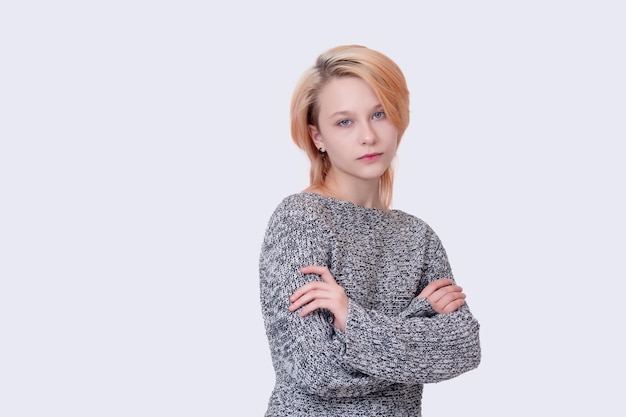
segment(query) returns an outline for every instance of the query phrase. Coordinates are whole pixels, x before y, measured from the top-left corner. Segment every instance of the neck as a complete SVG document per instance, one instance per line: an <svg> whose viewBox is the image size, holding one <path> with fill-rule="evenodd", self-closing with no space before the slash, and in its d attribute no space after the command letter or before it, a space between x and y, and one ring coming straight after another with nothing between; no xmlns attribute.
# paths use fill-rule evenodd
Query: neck
<svg viewBox="0 0 626 417"><path fill-rule="evenodd" d="M379 179L367 181L360 180L350 181L339 181L330 174L326 179L325 184L313 190L311 190L337 199L351 202L357 205L369 208L374 208L384 210L384 207L380 198L379 189Z"/></svg>

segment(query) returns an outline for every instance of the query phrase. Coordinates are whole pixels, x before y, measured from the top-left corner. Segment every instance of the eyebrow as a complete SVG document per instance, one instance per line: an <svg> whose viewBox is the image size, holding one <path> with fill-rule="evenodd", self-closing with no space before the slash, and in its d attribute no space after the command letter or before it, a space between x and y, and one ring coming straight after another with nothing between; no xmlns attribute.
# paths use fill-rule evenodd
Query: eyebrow
<svg viewBox="0 0 626 417"><path fill-rule="evenodd" d="M352 114L353 112L345 110L341 111L339 111L329 115L329 118L334 118L340 116L348 116ZM376 111L384 110L384 108L381 104L377 104L370 110L373 112L378 112Z"/></svg>

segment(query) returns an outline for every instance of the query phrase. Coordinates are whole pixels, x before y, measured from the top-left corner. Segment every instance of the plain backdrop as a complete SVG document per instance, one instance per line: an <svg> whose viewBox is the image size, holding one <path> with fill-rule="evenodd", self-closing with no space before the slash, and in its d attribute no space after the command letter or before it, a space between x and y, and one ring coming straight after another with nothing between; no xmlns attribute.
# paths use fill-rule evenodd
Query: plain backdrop
<svg viewBox="0 0 626 417"><path fill-rule="evenodd" d="M281 199L308 186L308 160L290 141L288 107L295 82L321 52L337 44L356 43L380 50L401 65L410 86L412 121L398 152L394 206L428 221L444 242L456 277L481 325L483 360L479 368L456 379L424 387L423 414L428 417L460 415L553 416L622 415L624 360L624 199L626 120L626 7L621 1L481 1L406 2L402 1L231 2L115 0L111 1L3 2L0 8L0 416L263 416L274 378L258 300L258 255L268 217Z"/></svg>

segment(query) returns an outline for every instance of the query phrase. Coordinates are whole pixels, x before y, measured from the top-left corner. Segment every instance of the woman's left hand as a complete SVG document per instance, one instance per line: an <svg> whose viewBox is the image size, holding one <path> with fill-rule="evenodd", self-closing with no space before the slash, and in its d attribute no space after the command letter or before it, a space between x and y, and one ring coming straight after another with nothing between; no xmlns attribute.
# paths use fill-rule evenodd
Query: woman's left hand
<svg viewBox="0 0 626 417"><path fill-rule="evenodd" d="M455 311L465 304L466 295L462 292L462 288L454 283L453 279L443 278L430 282L418 296L420 298L427 298L429 302L435 311L440 314L445 314Z"/></svg>
<svg viewBox="0 0 626 417"><path fill-rule="evenodd" d="M333 314L334 318L333 325L340 330L345 331L346 323L348 312L348 298L344 288L337 284L334 278L327 267L321 266L311 265L300 269L303 274L318 274L322 279L322 281L312 281L297 289L291 296L289 310L293 312L303 307L299 314L302 318L315 310L323 308L328 310Z"/></svg>

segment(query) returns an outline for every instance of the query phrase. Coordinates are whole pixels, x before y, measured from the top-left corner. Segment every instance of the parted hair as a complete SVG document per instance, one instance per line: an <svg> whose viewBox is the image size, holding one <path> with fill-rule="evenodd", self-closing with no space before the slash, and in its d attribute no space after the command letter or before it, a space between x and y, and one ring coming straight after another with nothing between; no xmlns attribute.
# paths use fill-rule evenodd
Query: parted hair
<svg viewBox="0 0 626 417"><path fill-rule="evenodd" d="M409 123L409 93L405 78L401 70L395 62L381 52L359 45L345 45L332 48L318 56L315 65L303 74L297 84L292 97L290 112L292 138L298 147L305 151L311 162L310 173L310 186L323 186L331 163L330 158L322 158L310 135L309 124L318 127L319 109L319 94L324 85L332 78L341 77L357 77L365 81L374 91L381 103L386 115L398 130L398 146ZM386 209L390 208L393 191L393 169L391 165L381 176L379 189L381 200Z"/></svg>

